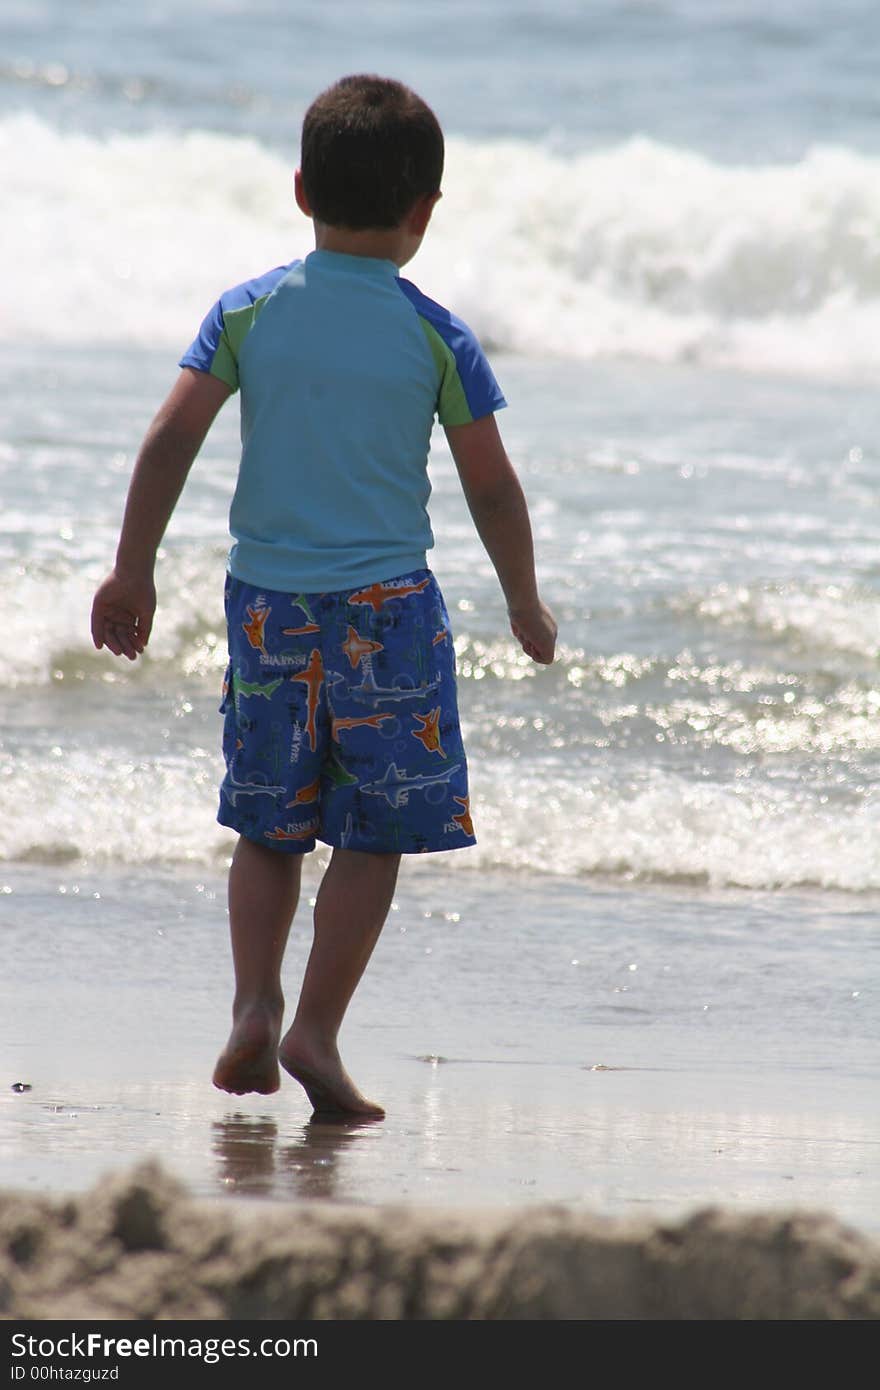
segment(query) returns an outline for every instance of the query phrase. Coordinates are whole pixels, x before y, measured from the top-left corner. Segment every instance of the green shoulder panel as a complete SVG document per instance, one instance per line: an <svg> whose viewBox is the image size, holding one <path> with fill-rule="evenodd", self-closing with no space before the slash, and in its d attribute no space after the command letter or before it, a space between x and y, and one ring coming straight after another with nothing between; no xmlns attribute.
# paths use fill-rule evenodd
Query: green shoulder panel
<svg viewBox="0 0 880 1390"><path fill-rule="evenodd" d="M225 311L223 317L224 327L210 367L211 374L220 379L233 390L237 390L239 386L238 363L241 349L247 335L253 327L262 309L270 296L267 294L240 308Z"/></svg>
<svg viewBox="0 0 880 1390"><path fill-rule="evenodd" d="M422 315L417 314L438 371L440 381L437 404L437 417L442 426L472 423L473 418L465 394L453 353L437 331Z"/></svg>

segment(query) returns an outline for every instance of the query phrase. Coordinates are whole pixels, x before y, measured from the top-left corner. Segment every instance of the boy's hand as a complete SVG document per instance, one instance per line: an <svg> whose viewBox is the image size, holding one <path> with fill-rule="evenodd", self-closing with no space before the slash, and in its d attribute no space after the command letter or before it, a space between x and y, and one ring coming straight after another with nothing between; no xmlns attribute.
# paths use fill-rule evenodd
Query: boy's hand
<svg viewBox="0 0 880 1390"><path fill-rule="evenodd" d="M91 633L96 648L107 647L115 656L123 655L132 661L143 652L148 642L156 606L156 592L152 577L136 578L119 575L114 569L98 588L93 603L91 618Z"/></svg>
<svg viewBox="0 0 880 1390"><path fill-rule="evenodd" d="M553 662L557 633L557 625L550 609L538 598L534 605L527 609L509 610L511 630L528 656L538 663L549 664Z"/></svg>

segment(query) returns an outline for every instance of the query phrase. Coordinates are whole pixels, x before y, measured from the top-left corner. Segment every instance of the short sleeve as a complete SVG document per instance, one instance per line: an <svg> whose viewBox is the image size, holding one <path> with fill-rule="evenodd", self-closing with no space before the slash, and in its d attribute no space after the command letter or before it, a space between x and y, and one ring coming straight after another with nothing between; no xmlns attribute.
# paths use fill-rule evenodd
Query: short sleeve
<svg viewBox="0 0 880 1390"><path fill-rule="evenodd" d="M235 392L239 385L237 356L233 349L226 326L222 298L213 307L202 323L198 335L179 361L181 367L191 367L199 371L211 374L227 384Z"/></svg>
<svg viewBox="0 0 880 1390"><path fill-rule="evenodd" d="M441 426L466 424L505 407L506 401L477 337L463 321L424 295L408 281L398 278L398 285L415 309L439 373L437 416Z"/></svg>
<svg viewBox="0 0 880 1390"><path fill-rule="evenodd" d="M239 357L242 346L260 311L285 275L299 262L287 266L277 267L254 279L244 282L223 294L202 322L198 335L180 360L179 365L214 375L235 391L239 386Z"/></svg>

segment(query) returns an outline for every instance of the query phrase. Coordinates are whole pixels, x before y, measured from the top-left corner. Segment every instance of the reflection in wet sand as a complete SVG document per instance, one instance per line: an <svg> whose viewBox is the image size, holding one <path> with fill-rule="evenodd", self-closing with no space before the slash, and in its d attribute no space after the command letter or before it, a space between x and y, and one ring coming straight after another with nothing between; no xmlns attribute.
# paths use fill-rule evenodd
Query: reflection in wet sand
<svg viewBox="0 0 880 1390"><path fill-rule="evenodd" d="M277 1137L277 1124L268 1118L254 1119L248 1116L237 1113L212 1123L213 1151L218 1160L220 1186L227 1190L232 1189L244 1195L269 1195L275 1184L275 1145Z"/></svg>
<svg viewBox="0 0 880 1390"><path fill-rule="evenodd" d="M356 1141L363 1139L365 1131L376 1128L374 1122L367 1118L334 1121L310 1119L297 1128L293 1142L287 1133L280 1143L277 1122L265 1117L255 1118L237 1112L212 1123L212 1150L218 1162L218 1182L222 1190L240 1195L302 1200L351 1200L350 1194L339 1190L339 1161Z"/></svg>

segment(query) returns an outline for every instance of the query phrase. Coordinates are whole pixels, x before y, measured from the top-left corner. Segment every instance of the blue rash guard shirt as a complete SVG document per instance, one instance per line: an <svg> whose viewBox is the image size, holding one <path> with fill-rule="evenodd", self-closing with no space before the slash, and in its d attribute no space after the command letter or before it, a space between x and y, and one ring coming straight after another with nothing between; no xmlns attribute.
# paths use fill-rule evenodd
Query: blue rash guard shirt
<svg viewBox="0 0 880 1390"><path fill-rule="evenodd" d="M212 309L179 365L210 373L241 394L242 457L230 514L230 573L249 583L284 592L330 592L379 581L423 567L433 538L426 507L430 493L427 465L434 416L444 425L466 424L506 405L478 341L467 326L404 279L393 262L322 250L227 291Z"/></svg>

